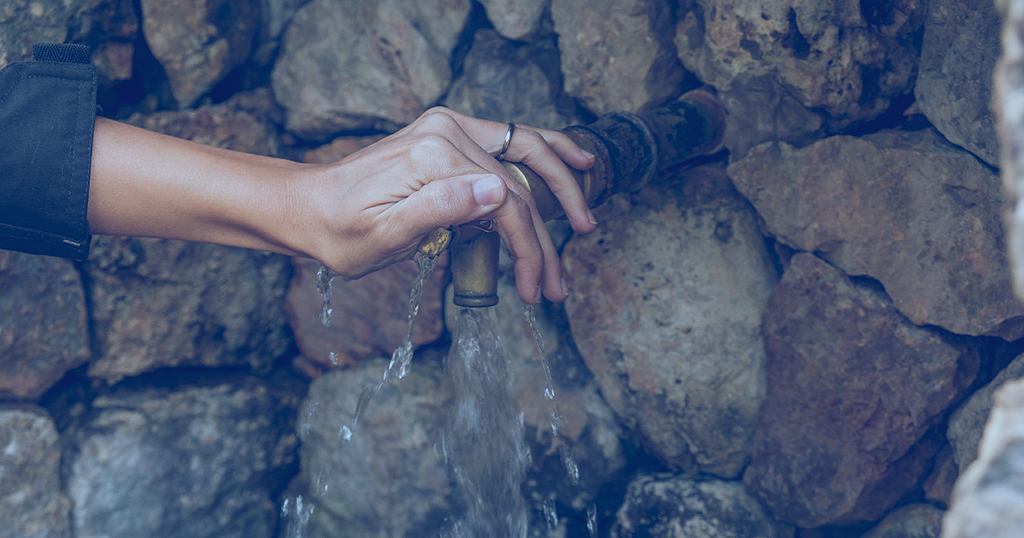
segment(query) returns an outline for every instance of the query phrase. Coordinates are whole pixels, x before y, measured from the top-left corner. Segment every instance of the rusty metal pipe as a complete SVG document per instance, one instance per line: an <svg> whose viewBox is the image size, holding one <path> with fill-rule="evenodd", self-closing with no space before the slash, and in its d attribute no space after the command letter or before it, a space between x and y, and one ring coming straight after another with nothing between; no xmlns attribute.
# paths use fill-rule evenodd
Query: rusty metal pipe
<svg viewBox="0 0 1024 538"><path fill-rule="evenodd" d="M726 122L725 111L713 95L703 90L695 90L666 105L639 113L613 112L586 126L571 126L562 130L581 147L595 155L595 166L584 172L572 170L589 207L597 207L615 193L635 192L648 183L659 171L697 156L713 153L721 147ZM439 251L450 242L452 253L452 270L456 305L468 307L492 306L498 303L497 288L499 241L491 221L480 221L456 227L450 234L435 233L420 251ZM520 163L502 162L510 174L530 189L542 218L546 221L564 216L564 211L555 196L538 174Z"/></svg>

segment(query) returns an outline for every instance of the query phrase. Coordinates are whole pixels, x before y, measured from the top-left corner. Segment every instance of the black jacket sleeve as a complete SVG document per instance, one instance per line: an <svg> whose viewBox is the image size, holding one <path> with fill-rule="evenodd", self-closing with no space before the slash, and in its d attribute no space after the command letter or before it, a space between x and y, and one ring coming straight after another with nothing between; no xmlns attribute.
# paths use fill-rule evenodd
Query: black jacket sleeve
<svg viewBox="0 0 1024 538"><path fill-rule="evenodd" d="M90 235L86 214L88 198L96 104L96 72L89 60L88 48L80 45L51 44L34 46L34 61L13 63L0 71L0 249L16 250L29 253L83 259L88 255Z"/></svg>

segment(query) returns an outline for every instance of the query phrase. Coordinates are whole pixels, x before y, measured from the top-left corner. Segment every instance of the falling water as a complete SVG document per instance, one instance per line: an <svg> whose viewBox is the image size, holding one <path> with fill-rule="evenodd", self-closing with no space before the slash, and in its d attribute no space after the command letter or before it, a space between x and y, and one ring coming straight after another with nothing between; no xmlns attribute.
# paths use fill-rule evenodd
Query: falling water
<svg viewBox="0 0 1024 538"><path fill-rule="evenodd" d="M317 273L316 284L321 297L322 302L320 316L321 323L326 327L330 327L332 310L331 301L331 291L333 280L340 275L322 263Z"/></svg>
<svg viewBox="0 0 1024 538"><path fill-rule="evenodd" d="M283 501L281 511L281 519L285 532L284 537L289 538L302 538L306 526L310 517L314 510L313 505L304 505L302 496L298 495L294 499L288 498Z"/></svg>
<svg viewBox="0 0 1024 538"><path fill-rule="evenodd" d="M527 532L527 507L519 488L531 459L524 440L523 416L514 402L510 374L507 368L507 360L498 338L493 308L461 308L458 313L452 336L453 342L446 360L446 368L453 382L455 393L455 407L442 441L443 454L456 479L465 500L466 514L442 533L443 538L497 537L524 538Z"/></svg>

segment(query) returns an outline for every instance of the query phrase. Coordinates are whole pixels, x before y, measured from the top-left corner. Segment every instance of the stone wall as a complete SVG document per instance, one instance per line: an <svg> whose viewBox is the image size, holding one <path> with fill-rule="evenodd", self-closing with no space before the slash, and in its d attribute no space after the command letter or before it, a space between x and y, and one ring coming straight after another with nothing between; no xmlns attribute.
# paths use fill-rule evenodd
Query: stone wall
<svg viewBox="0 0 1024 538"><path fill-rule="evenodd" d="M509 263L503 260L498 317L533 462L521 489L532 511L530 536L589 536L588 521L601 536L937 537L947 508L948 536L1010 536L1004 513L1024 513L1018 491L1000 482L1020 475L1020 379L1024 371L1024 307L1014 298L1003 212L1020 187L1004 197L999 168L1019 171L1019 155L1001 156L990 101L1000 18L993 1L913 0L523 0L188 0L16 0L0 9L0 66L28 58L32 41L87 43L100 76L103 114L138 126L221 147L312 162L339 160L440 104L477 117L554 128L663 103L689 89L709 84L730 112L724 150L671 170L640 192L616 197L595 211L601 226L591 236L573 236L562 221L549 224L569 274L570 300L536 308L561 421L554 437L539 351L515 295ZM165 240L97 236L88 260L77 262L0 251L0 537L433 536L466 506L436 451L453 394L442 368L453 312L444 295L449 279L445 262L428 277L413 340L417 350L410 375L388 386L371 402L350 443L341 438L364 389L376 383L405 333L408 297L417 268L407 262L332 288L332 326L321 325L316 263L253 251ZM1016 66L1010 59L1002 82L1012 91ZM563 467L569 453L580 471L577 481Z"/></svg>

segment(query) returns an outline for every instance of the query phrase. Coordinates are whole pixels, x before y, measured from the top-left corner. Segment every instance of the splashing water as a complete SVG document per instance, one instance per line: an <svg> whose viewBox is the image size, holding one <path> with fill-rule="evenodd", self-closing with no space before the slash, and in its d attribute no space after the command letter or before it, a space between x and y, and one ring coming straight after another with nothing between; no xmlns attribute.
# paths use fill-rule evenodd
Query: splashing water
<svg viewBox="0 0 1024 538"><path fill-rule="evenodd" d="M316 277L317 288L321 296L322 305L320 316L321 323L326 327L330 327L332 310L331 303L331 291L333 280L340 275L323 264L321 264Z"/></svg>
<svg viewBox="0 0 1024 538"><path fill-rule="evenodd" d="M455 407L442 441L443 456L455 476L465 500L466 513L441 534L442 538L496 537L523 538L527 533L527 506L519 488L530 462L530 454L524 440L523 416L514 402L510 375L507 368L507 359L498 339L495 316L492 308L460 308L452 336L453 342L445 363L455 389Z"/></svg>
<svg viewBox="0 0 1024 538"><path fill-rule="evenodd" d="M285 498L282 504L281 514L281 518L284 523L285 531L284 537L289 538L302 538L309 519L314 510L312 505L304 506L302 496L298 495L293 501L289 498Z"/></svg>
<svg viewBox="0 0 1024 538"><path fill-rule="evenodd" d="M579 470L568 444L560 440L558 429L563 421L554 398L555 394L553 386L553 379L543 339L536 322L536 318L533 306L523 303L523 317L530 327L540 354L541 363L546 377L544 391L545 397L551 402L550 419L550 425L553 437L553 444L558 446L563 464L572 484L576 487L579 483Z"/></svg>
<svg viewBox="0 0 1024 538"><path fill-rule="evenodd" d="M345 442L350 441L352 435L360 418L371 400L392 377L400 379L405 376L412 359L412 339L415 320L418 314L420 301L422 296L423 286L427 276L432 272L438 260L437 256L432 257L419 252L413 258L418 268L418 274L410 295L407 332L403 344L394 351L391 360L380 381L375 386L367 388L361 395L350 426L343 427L339 433L339 437Z"/></svg>
<svg viewBox="0 0 1024 538"><path fill-rule="evenodd" d="M597 509L596 504L591 503L587 510L587 527L591 538L597 538L598 534L597 519Z"/></svg>

